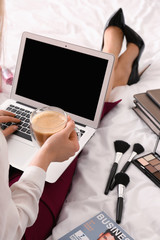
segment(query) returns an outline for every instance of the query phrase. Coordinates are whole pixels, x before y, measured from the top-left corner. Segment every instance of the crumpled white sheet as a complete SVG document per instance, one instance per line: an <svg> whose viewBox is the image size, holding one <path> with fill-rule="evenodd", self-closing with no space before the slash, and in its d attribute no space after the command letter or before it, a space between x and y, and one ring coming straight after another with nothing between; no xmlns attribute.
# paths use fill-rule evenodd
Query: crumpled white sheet
<svg viewBox="0 0 160 240"><path fill-rule="evenodd" d="M111 99L122 98L122 102L115 108L102 120L98 129L94 136L86 146L80 155L77 169L73 181L72 191L68 196L60 216L58 225L53 229L53 239L55 240L62 236L69 231L82 223L86 220L95 215L100 211L105 211L111 218L115 220L117 193L116 188L106 196L104 195L104 191L112 163L113 165L115 153L113 142L118 139L127 141L132 146L125 154L119 164L118 170L120 170L129 157L134 143L141 143L145 149L145 153L153 152L157 137L135 113L132 109L133 103L133 95L136 93L143 92L149 89L160 88L159 73L160 55L153 63L151 67L144 73L139 83L131 86L118 87L111 93ZM123 216L121 226L136 240L147 240L151 239L155 240L159 240L160 232L159 222L160 206L160 189L137 168L131 164L127 172L130 178L130 182L126 190Z"/></svg>
<svg viewBox="0 0 160 240"><path fill-rule="evenodd" d="M111 14L121 6L124 12L126 23L141 35L145 42L145 50L141 58L140 65L140 70L149 63L153 65L143 74L139 83L131 86L118 87L113 90L110 97L110 101L114 101L122 98L122 102L115 108L102 120L96 133L93 137L87 144L81 154L73 181L72 189L65 202L59 218L57 226L53 230L52 235L50 239L56 240L102 210L106 212L111 218L115 219L116 200L117 196L116 189L107 196L103 194L110 169L114 159L114 150L113 141L119 139L126 140L132 145L136 142L141 143L144 147L146 153L152 152L156 141L156 136L137 116L132 109L133 103L133 94L143 92L148 89L160 87L160 27L159 22L160 2L156 0L137 0L133 1L121 0L102 0L100 1L94 0L24 0L6 0L7 16L5 35L5 43L4 56L2 64L14 71L22 32L28 31L91 48L100 50L104 25ZM130 183L126 190L123 217L121 225L135 240L160 240L160 234L159 220L160 212L160 189L142 173L135 166L131 165L127 172L130 177ZM10 90L10 86L6 86L3 82L3 93L0 94L0 103L8 97ZM132 147L130 148L121 161L118 169L122 169L121 168L130 155ZM126 43L124 43L122 51L126 48Z"/></svg>

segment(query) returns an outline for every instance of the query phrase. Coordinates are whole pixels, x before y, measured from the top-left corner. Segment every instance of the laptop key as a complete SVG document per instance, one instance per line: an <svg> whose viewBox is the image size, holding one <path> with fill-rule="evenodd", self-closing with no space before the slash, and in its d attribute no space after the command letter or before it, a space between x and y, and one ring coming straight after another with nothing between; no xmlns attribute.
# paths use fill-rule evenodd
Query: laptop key
<svg viewBox="0 0 160 240"><path fill-rule="evenodd" d="M10 111L11 111L11 109L13 108L9 107L5 110Z"/></svg>
<svg viewBox="0 0 160 240"><path fill-rule="evenodd" d="M11 122L8 122L4 125L9 126L13 125L12 124Z"/></svg>
<svg viewBox="0 0 160 240"><path fill-rule="evenodd" d="M30 141L32 141L32 140L30 135L20 131L16 131L15 133L14 131L14 134L21 137Z"/></svg>
<svg viewBox="0 0 160 240"><path fill-rule="evenodd" d="M28 128L29 125L27 123L23 123L23 125L22 126L26 128Z"/></svg>
<svg viewBox="0 0 160 240"><path fill-rule="evenodd" d="M30 123L30 120L28 118L24 121L27 123Z"/></svg>
<svg viewBox="0 0 160 240"><path fill-rule="evenodd" d="M20 119L22 122L27 118L24 117L20 117Z"/></svg>
<svg viewBox="0 0 160 240"><path fill-rule="evenodd" d="M30 135L31 134L30 129L29 130L28 129L26 133Z"/></svg>
<svg viewBox="0 0 160 240"><path fill-rule="evenodd" d="M85 132L84 130L80 129L81 134L81 138Z"/></svg>
<svg viewBox="0 0 160 240"><path fill-rule="evenodd" d="M2 130L4 130L8 127L4 124L2 124L1 127Z"/></svg>
<svg viewBox="0 0 160 240"><path fill-rule="evenodd" d="M9 110L13 113L16 113L17 111L17 110L13 108L14 109Z"/></svg>
<svg viewBox="0 0 160 240"><path fill-rule="evenodd" d="M27 130L28 129L23 127L21 130L22 132L26 132Z"/></svg>

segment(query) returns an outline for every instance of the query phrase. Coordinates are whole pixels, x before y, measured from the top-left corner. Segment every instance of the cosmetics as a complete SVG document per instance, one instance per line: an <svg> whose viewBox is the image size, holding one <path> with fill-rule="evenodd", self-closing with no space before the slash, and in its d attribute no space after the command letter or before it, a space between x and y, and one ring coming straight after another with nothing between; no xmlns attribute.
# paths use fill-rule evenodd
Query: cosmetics
<svg viewBox="0 0 160 240"><path fill-rule="evenodd" d="M113 164L108 178L107 183L104 194L107 195L109 193L110 187L111 185L117 170L118 166L118 164L123 155L128 149L131 146L128 143L122 140L117 140L114 142L114 146L116 154L115 156L115 160Z"/></svg>
<svg viewBox="0 0 160 240"><path fill-rule="evenodd" d="M123 205L124 193L125 189L127 186L130 180L129 176L125 173L123 172L119 172L121 173L117 173L115 177L115 181L117 186L118 199L117 197L116 215L116 221L118 224L121 223L122 213L123 209Z"/></svg>
<svg viewBox="0 0 160 240"><path fill-rule="evenodd" d="M144 156L142 156L132 161L135 166L136 166L148 177L159 187L160 187L160 138L158 137L155 148L153 153L150 153Z"/></svg>
<svg viewBox="0 0 160 240"><path fill-rule="evenodd" d="M123 172L127 172L126 171L130 165L132 160L134 159L136 155L142 153L144 150L143 146L141 144L137 143L135 143L133 147L133 150L130 156L130 157L123 167L120 172L125 173ZM113 190L116 185L115 178L112 182L111 187L110 185L110 190Z"/></svg>

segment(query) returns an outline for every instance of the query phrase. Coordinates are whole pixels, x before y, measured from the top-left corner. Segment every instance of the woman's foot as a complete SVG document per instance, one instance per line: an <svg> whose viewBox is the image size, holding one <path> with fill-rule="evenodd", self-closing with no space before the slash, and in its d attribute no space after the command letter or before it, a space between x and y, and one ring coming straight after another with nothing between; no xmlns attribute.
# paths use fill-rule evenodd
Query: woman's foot
<svg viewBox="0 0 160 240"><path fill-rule="evenodd" d="M139 50L139 53L133 62L132 66L132 70L128 80L128 85L131 85L138 82L140 77L138 71L138 69L139 61L145 46L143 39L132 29L129 26L125 25L124 29L124 33L126 37L127 41L127 43L128 45L132 43L132 44L136 45Z"/></svg>
<svg viewBox="0 0 160 240"><path fill-rule="evenodd" d="M123 32L124 25L125 27L125 22L123 12L124 11L120 8L121 9L117 9L119 10L117 11L110 17L105 26L104 31L102 43L101 50L102 51L104 47L104 35L106 31L106 29L110 27L111 26L117 27L121 29Z"/></svg>
<svg viewBox="0 0 160 240"><path fill-rule="evenodd" d="M117 52L116 48L117 50L116 44L113 45L116 47L115 48L112 46L113 49L110 50L111 43L110 43L106 41L104 47L104 49L107 53L107 51L111 52L116 55L115 60L116 59L112 75L110 82L110 87L114 88L118 86L129 85L131 85L138 82L140 78L138 71L139 60L144 49L144 42L140 36L130 28L126 25L124 29L124 34L126 34L127 44L127 48L125 52L119 57L115 54L117 54L119 50L120 52L120 48ZM107 30L109 31L110 29L110 35L112 35L112 37L110 37L110 42L113 41L114 44L114 39L115 38L117 37L117 43L120 39L120 30L122 34L122 30L117 28L117 31L113 33L113 28L109 27L106 31L106 37L104 35L104 40L108 36L109 39L109 33L107 36ZM116 27L114 27L114 32L116 29ZM118 35L118 31L119 29L119 33ZM106 44L106 48L105 50L105 46Z"/></svg>

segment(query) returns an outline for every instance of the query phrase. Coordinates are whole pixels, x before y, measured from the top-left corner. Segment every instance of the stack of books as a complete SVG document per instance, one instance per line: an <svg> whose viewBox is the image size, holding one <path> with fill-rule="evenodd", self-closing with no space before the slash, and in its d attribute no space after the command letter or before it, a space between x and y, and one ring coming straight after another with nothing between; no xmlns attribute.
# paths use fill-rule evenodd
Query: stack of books
<svg viewBox="0 0 160 240"><path fill-rule="evenodd" d="M134 101L135 105L133 108L133 109L138 115L151 129L153 131L159 136L160 136L160 89L152 89L154 90L149 90L144 93L142 93L134 95L135 100Z"/></svg>

